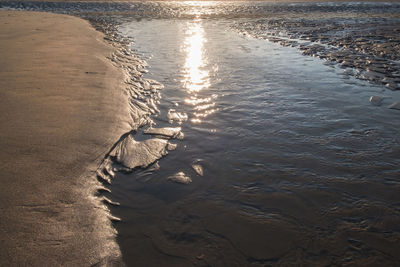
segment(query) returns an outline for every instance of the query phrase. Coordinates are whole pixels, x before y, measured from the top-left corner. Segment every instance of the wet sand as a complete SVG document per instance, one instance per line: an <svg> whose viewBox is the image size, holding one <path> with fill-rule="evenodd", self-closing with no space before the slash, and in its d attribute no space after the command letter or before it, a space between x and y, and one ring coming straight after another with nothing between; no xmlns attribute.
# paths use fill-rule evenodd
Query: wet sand
<svg viewBox="0 0 400 267"><path fill-rule="evenodd" d="M115 241L115 232L108 218L108 209L93 195L101 184L95 179L94 171L107 151L122 134L129 130L128 117L129 110L123 88L124 75L121 70L111 64L107 58L115 49L104 42L102 34L96 31L84 20L70 16L45 13L0 11L0 125L1 167L0 208L2 215L0 222L0 266L54 266L58 265L85 266L100 262L119 261L120 251Z"/></svg>

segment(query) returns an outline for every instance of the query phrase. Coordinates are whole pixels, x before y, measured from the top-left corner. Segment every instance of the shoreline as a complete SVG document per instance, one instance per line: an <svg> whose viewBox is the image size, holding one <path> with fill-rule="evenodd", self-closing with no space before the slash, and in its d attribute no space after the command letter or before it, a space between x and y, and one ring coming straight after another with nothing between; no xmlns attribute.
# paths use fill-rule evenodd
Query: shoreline
<svg viewBox="0 0 400 267"><path fill-rule="evenodd" d="M116 49L103 40L104 34L97 31L85 20L71 16L40 12L14 11L0 11L0 45L3 63L0 68L1 122L0 142L3 148L1 152L2 188L0 194L2 217L0 224L1 241L3 246L0 256L0 265L29 265L33 266L64 265L86 265L111 263L123 266L121 255L108 209L95 194L102 184L95 179L95 172L109 148L126 132L131 129L129 107L124 86L124 73L108 59Z"/></svg>

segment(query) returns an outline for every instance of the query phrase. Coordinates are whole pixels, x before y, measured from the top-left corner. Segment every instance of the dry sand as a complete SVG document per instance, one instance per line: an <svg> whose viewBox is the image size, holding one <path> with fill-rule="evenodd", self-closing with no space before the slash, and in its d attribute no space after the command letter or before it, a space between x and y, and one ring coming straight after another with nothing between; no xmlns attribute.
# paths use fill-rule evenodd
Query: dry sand
<svg viewBox="0 0 400 267"><path fill-rule="evenodd" d="M115 233L107 217L107 211L92 194L99 184L92 172L106 152L123 132L129 131L127 99L123 92L123 73L111 64L106 57L113 52L113 48L104 42L102 34L96 31L84 20L70 16L45 13L0 11L0 126L0 166L1 170L0 205L1 212L0 229L0 266L54 266L58 265L83 266L119 258L120 250L115 241Z"/></svg>

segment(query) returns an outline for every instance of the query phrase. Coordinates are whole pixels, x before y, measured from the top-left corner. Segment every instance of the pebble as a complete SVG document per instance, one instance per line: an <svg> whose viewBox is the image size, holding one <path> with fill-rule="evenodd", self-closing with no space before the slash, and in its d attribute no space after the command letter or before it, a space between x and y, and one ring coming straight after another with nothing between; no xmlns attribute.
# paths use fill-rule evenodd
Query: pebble
<svg viewBox="0 0 400 267"><path fill-rule="evenodd" d="M382 104L383 98L384 97L376 96L371 96L369 100L372 105L379 106Z"/></svg>
<svg viewBox="0 0 400 267"><path fill-rule="evenodd" d="M203 167L201 165L197 164L193 164L192 167L197 174L201 176L203 176L204 172L203 171Z"/></svg>
<svg viewBox="0 0 400 267"><path fill-rule="evenodd" d="M173 175L168 177L167 179L174 182L184 184L188 184L192 182L192 179L189 177L183 172L179 172Z"/></svg>

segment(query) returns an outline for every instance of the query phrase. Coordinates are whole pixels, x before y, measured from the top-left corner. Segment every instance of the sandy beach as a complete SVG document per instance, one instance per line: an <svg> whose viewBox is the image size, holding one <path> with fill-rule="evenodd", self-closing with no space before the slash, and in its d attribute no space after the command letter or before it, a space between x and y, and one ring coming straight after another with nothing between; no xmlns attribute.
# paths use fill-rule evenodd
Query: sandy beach
<svg viewBox="0 0 400 267"><path fill-rule="evenodd" d="M85 266L98 263L119 262L120 250L115 241L115 233L108 218L108 211L94 195L99 184L93 172L104 155L121 134L129 130L127 101L123 89L124 74L107 59L115 49L104 42L102 34L94 30L87 21L70 16L45 13L0 11L0 95L0 118L1 172L0 207L2 215L0 222L0 239L1 245L0 266Z"/></svg>

